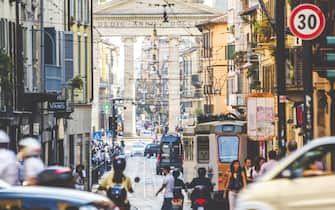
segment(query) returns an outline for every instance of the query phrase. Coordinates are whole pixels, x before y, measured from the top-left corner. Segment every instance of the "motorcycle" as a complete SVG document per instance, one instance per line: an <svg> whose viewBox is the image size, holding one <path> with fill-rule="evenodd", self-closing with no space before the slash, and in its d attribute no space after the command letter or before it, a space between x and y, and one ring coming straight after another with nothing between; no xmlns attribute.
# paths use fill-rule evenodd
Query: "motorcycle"
<svg viewBox="0 0 335 210"><path fill-rule="evenodd" d="M196 185L192 193L191 202L192 200L192 209L195 210L205 210L209 209L210 197L210 192L205 185Z"/></svg>
<svg viewBox="0 0 335 210"><path fill-rule="evenodd" d="M129 202L126 202L127 198L127 192L125 188L123 186L119 185L115 185L108 190L107 191L107 196L110 200L114 202L115 205L114 209L117 210L130 210L130 207Z"/></svg>
<svg viewBox="0 0 335 210"><path fill-rule="evenodd" d="M172 210L181 210L183 206L183 200L179 198L173 198L171 202L172 202Z"/></svg>
<svg viewBox="0 0 335 210"><path fill-rule="evenodd" d="M130 210L130 205L128 200L127 199L127 190L122 185L118 184L115 185L107 190L107 196L115 205L114 210ZM134 179L135 183L137 183L141 180L139 179L141 178L137 177Z"/></svg>

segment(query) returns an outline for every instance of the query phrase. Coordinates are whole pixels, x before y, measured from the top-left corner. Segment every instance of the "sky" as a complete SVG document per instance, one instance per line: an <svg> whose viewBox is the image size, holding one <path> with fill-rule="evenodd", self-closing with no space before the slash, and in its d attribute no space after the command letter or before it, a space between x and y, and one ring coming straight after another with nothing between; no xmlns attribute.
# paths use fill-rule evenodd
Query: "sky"
<svg viewBox="0 0 335 210"><path fill-rule="evenodd" d="M205 0L205 4L211 6L212 6L211 3L212 5L212 0Z"/></svg>

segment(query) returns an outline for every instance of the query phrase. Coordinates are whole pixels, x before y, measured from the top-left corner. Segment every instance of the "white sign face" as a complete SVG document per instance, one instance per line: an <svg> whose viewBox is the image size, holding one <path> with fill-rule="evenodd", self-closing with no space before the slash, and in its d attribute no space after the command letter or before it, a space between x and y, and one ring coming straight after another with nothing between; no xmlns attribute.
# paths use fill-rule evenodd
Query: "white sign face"
<svg viewBox="0 0 335 210"><path fill-rule="evenodd" d="M274 97L248 97L247 108L247 132L250 139L261 141L271 140L274 135L274 121L275 109L274 111L275 104Z"/></svg>
<svg viewBox="0 0 335 210"><path fill-rule="evenodd" d="M323 31L325 27L325 17L322 11L316 6L312 4L301 4L294 9L291 14L290 21L290 28L292 33L296 36L304 40L309 40L317 38Z"/></svg>

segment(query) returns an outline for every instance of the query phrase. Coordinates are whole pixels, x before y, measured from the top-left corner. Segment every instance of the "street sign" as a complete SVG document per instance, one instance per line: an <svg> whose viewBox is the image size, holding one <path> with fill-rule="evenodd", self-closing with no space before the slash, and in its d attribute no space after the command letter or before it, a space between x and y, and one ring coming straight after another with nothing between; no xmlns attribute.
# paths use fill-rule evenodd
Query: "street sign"
<svg viewBox="0 0 335 210"><path fill-rule="evenodd" d="M61 112L65 112L66 110L66 101L64 100L58 100L54 101L48 101L48 105L47 110L50 111Z"/></svg>
<svg viewBox="0 0 335 210"><path fill-rule="evenodd" d="M315 5L311 4L300 4L300 5L294 8L291 14L289 22L291 32L296 36L302 39L303 40L311 40L317 38L323 31L325 27L326 22L325 17L323 13L320 8Z"/></svg>

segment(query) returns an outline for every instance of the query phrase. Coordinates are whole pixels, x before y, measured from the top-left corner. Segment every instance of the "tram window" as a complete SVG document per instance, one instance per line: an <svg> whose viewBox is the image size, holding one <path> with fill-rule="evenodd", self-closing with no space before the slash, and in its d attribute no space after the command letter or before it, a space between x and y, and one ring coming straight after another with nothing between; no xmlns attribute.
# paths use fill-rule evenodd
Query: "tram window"
<svg viewBox="0 0 335 210"><path fill-rule="evenodd" d="M193 140L188 138L187 139L185 138L184 142L183 140L185 152L185 160L188 161L192 161L193 159L193 148L194 148L193 144Z"/></svg>
<svg viewBox="0 0 335 210"><path fill-rule="evenodd" d="M207 136L201 136L197 137L197 158L199 163L208 163L209 161L209 137Z"/></svg>
<svg viewBox="0 0 335 210"><path fill-rule="evenodd" d="M220 162L225 163L229 163L233 161L234 160L238 159L239 143L239 137L237 136L220 136L218 138L219 156Z"/></svg>

